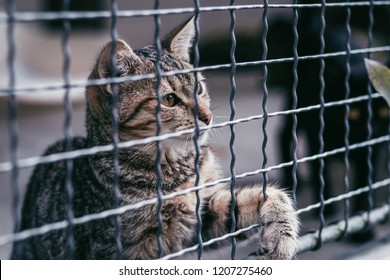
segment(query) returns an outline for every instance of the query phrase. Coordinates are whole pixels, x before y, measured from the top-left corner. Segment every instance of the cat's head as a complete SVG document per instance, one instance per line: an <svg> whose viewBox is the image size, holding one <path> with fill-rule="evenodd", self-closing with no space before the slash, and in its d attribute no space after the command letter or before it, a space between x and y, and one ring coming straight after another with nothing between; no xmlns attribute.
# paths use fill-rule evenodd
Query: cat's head
<svg viewBox="0 0 390 280"><path fill-rule="evenodd" d="M149 78L136 81L127 81L113 86L109 84L98 86L87 87L87 104L89 113L96 124L102 126L98 129L110 135L112 124L112 105L114 92L118 92L118 100L116 108L119 116L119 137L121 141L140 139L156 135L157 127L156 123L157 93L157 78ZM199 107L198 122L200 127L207 126L212 122L212 114L210 110L210 99L201 73L189 73L162 77L158 86L161 98L160 116L161 120L161 134L169 133L187 129L195 128L194 114L195 102L194 94L196 90ZM190 62L190 53L195 32L193 19L190 19L171 32L162 43L162 51L160 55L159 65L162 72L174 71L193 68ZM125 41L119 40L115 42L116 77L123 77L156 73L156 67L157 51L154 45L147 46L138 50L133 50ZM113 45L110 41L103 49L91 74L89 79L103 79L112 77L113 73L112 60L112 49ZM180 145L181 142L185 143L192 140L191 135L185 135L173 140L170 144ZM205 141L207 133L202 133L199 141Z"/></svg>

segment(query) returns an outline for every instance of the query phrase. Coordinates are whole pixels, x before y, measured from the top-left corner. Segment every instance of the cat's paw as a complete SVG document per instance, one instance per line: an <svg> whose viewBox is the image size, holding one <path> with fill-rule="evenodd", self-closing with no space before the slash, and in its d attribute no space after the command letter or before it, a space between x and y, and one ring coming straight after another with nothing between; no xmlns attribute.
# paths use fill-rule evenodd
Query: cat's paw
<svg viewBox="0 0 390 280"><path fill-rule="evenodd" d="M260 233L260 241L257 254L260 259L267 259L271 260L276 259L293 259L296 249L299 226L299 222L291 198L284 192L275 188L268 188L267 190L268 198L264 204L260 211L261 224Z"/></svg>

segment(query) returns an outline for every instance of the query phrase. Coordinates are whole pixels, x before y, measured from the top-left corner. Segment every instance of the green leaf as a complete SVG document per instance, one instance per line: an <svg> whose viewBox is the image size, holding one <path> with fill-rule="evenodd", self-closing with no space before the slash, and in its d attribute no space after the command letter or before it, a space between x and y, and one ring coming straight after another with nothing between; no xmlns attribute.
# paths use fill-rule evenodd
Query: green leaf
<svg viewBox="0 0 390 280"><path fill-rule="evenodd" d="M389 106L390 106L390 69L388 68L384 65L380 63L373 60L367 59L365 59L365 64L369 77L370 80L376 90L381 94L382 94Z"/></svg>

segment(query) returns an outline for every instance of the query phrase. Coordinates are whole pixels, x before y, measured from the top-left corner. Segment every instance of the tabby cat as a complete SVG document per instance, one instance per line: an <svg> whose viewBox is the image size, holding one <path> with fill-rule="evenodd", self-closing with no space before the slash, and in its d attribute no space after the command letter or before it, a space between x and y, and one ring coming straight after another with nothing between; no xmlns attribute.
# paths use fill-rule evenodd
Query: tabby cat
<svg viewBox="0 0 390 280"><path fill-rule="evenodd" d="M122 251L120 258L129 259L152 259L158 257L158 239L157 204L152 204L120 214L120 227L116 227L115 216L73 226L72 234L74 242L72 251L68 240L69 232L63 229L36 236L15 244L12 257L26 259L117 259L116 229L120 228ZM236 193L237 202L235 212L237 230L260 222L261 226L256 233L258 240L258 256L262 259L292 259L296 246L298 223L292 201L286 193L272 185L267 188L267 200L264 199L262 186L237 188ZM212 123L209 95L201 74L188 73L161 77L159 88L161 95L161 134L195 128L194 113L194 88L198 89L199 126L204 127ZM68 198L65 185L66 169L65 160L52 163L38 165L33 173L24 203L21 229L27 229L66 219ZM115 171L112 153L103 153L87 157L81 157L74 160L72 178L74 192L72 207L75 217L111 209L114 202L113 180ZM142 139L156 134L157 79L139 80L117 84L118 98L116 109L119 116L118 135L120 141ZM156 184L158 180L155 169L156 143L119 149L120 174L119 179L120 205L129 205L156 197ZM163 201L162 208L161 257L197 243L196 193L192 192ZM191 136L185 135L161 142L162 193L166 194L191 188L195 183L195 147ZM114 88L110 85L87 86L86 92L87 110L86 116L87 138L73 138L73 148L77 149L112 143L112 109ZM231 195L228 185L219 185L200 191L201 202L202 236L204 241L226 234L230 231L232 222L229 212L231 205ZM191 18L172 32L162 43L163 48L159 64L162 71L190 69L190 52L194 35L194 22ZM123 40L118 40L115 45L117 77L155 73L157 53L155 45L133 51ZM199 163L200 185L220 179L218 163L207 143L207 131L202 131L199 136L200 156ZM99 79L111 77L113 70L111 59L113 43L108 43L102 50L89 79ZM64 151L65 141L61 141L47 149L46 155Z"/></svg>

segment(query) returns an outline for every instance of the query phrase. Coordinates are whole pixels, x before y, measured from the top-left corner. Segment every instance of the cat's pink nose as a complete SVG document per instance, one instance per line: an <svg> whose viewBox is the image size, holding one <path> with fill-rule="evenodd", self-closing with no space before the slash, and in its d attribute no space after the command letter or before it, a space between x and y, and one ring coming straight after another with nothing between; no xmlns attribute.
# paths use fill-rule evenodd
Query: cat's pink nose
<svg viewBox="0 0 390 280"><path fill-rule="evenodd" d="M200 99L199 101L198 108L199 108L198 115L198 119L207 125L209 125L212 121L212 113L211 111L205 102ZM191 102L187 104L188 112L194 114L194 110L195 106L194 102Z"/></svg>
<svg viewBox="0 0 390 280"><path fill-rule="evenodd" d="M205 105L204 107L200 107L198 118L207 125L209 125L211 123L212 119L212 114L210 110Z"/></svg>

